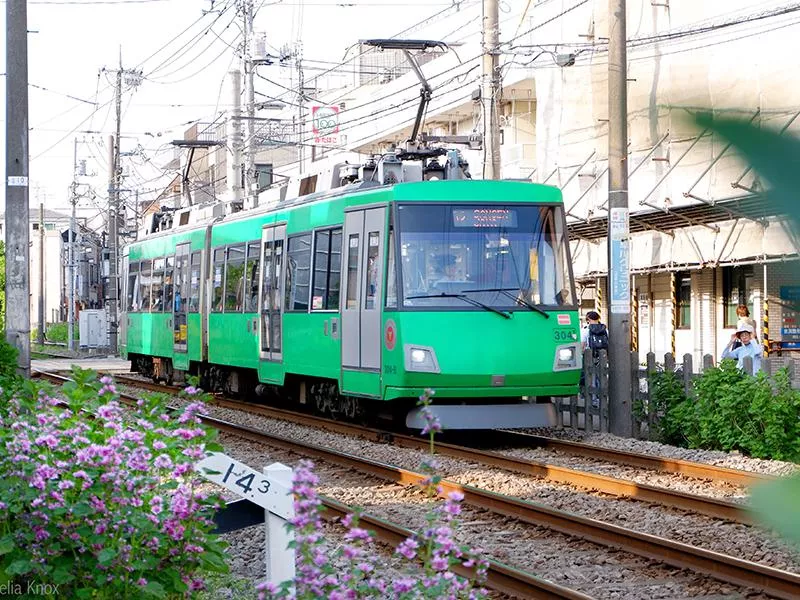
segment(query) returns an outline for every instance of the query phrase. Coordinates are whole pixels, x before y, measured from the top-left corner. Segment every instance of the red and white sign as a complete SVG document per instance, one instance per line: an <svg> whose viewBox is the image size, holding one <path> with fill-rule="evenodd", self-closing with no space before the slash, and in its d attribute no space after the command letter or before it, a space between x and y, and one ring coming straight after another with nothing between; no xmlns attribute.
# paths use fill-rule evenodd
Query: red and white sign
<svg viewBox="0 0 800 600"><path fill-rule="evenodd" d="M395 348L397 339L396 325L392 319L386 320L384 337L385 341L385 346L388 351L391 351Z"/></svg>
<svg viewBox="0 0 800 600"><path fill-rule="evenodd" d="M558 314L557 317L557 321L559 325L570 325L571 323L571 318L569 314Z"/></svg>
<svg viewBox="0 0 800 600"><path fill-rule="evenodd" d="M337 146L339 142L339 106L331 106L317 105L312 107L312 131L314 135L314 140L316 144Z"/></svg>

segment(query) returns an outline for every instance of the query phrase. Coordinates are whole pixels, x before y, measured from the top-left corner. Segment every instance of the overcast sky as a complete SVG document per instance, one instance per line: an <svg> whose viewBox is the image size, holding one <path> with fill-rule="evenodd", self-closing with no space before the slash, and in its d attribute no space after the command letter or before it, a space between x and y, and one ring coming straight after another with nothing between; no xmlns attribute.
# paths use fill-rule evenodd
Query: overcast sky
<svg viewBox="0 0 800 600"><path fill-rule="evenodd" d="M144 193L157 186L153 178L171 155L170 140L181 137L188 123L196 120L209 121L228 105L229 90L222 86L224 75L236 62L230 45L239 37L241 20L235 13L236 0L217 0L212 4L211 0L28 0L29 71L31 207L42 201L51 209L66 206L72 171L74 139L79 137L78 158L87 160L88 171L98 173L91 181L102 196L84 206L104 207L108 158L107 137L114 129L113 75L101 70L117 68L121 48L124 68L142 69L145 78L134 92L124 93L122 152L144 147L144 153L129 160L136 172L125 184L136 184ZM347 48L359 39L394 36L405 28L435 16L422 28L407 33L408 38L442 35L468 21L467 30L478 30L481 0L462 0L456 9L452 0L253 0L258 10L255 29L267 33L267 51L275 54L280 47L302 40L307 79L327 64L341 62ZM258 68L266 77L290 87L294 70L276 65ZM274 96L286 94L285 90L258 79L255 90ZM5 40L5 9L0 16L1 29ZM3 76L2 103L5 108L5 80ZM5 41L0 48L5 66ZM0 148L4 170L5 147Z"/></svg>

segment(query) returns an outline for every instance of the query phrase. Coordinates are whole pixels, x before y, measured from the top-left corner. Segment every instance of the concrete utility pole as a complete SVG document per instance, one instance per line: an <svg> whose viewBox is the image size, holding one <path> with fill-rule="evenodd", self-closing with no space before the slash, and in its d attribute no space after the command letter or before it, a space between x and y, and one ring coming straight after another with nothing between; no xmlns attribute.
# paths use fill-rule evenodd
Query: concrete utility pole
<svg viewBox="0 0 800 600"><path fill-rule="evenodd" d="M6 120L6 236L6 340L18 349L18 372L25 377L30 377L30 295L29 272L29 189L28 97L27 0L6 0Z"/></svg>
<svg viewBox="0 0 800 600"><path fill-rule="evenodd" d="M119 186L118 177L117 159L118 155L117 149L118 139L113 136L109 136L109 184L108 225L109 233L106 246L109 250L109 289L107 293L108 298L107 302L109 318L109 345L112 351L116 353L117 323L117 307L116 303L117 295L116 289L117 285L117 266L116 262L117 256L118 233L117 220L117 190Z"/></svg>
<svg viewBox="0 0 800 600"><path fill-rule="evenodd" d="M609 121L609 146L608 150L609 184L608 260L609 330L609 373L610 425L611 433L629 438L632 434L632 409L630 343L630 297L629 236L628 174L627 151L627 78L626 27L626 0L609 0L609 61L608 65Z"/></svg>
<svg viewBox="0 0 800 600"><path fill-rule="evenodd" d="M231 107L228 120L228 147L229 155L227 159L227 184L230 200L234 203L241 203L241 147L242 143L241 134L241 72L233 69L229 74L231 86Z"/></svg>
<svg viewBox="0 0 800 600"><path fill-rule="evenodd" d="M68 348L70 351L74 350L75 292L74 238L76 219L77 189L77 149L78 141L75 137L74 144L73 179L71 187L71 203L72 207L69 230L68 261L68 276L69 280L68 287L69 291L68 300Z"/></svg>
<svg viewBox="0 0 800 600"><path fill-rule="evenodd" d="M499 65L499 0L483 0L482 79L481 99L484 128L484 164L483 175L484 179L499 179L501 174L500 159L500 141L499 118L497 111L497 103L501 88Z"/></svg>
<svg viewBox="0 0 800 600"><path fill-rule="evenodd" d="M254 78L255 64L253 58L253 50L254 38L253 23L254 17L252 0L244 0L244 15L245 19L244 36L244 63L246 94L246 108L247 112L246 131L247 142L245 176L245 209L256 207L257 195L255 189L255 156L256 152L255 133L255 103Z"/></svg>
<svg viewBox="0 0 800 600"><path fill-rule="evenodd" d="M38 310L38 331L37 340L39 344L44 344L45 322L45 290L44 286L45 260L45 242L44 219L44 204L40 202L39 219L39 252L40 256L39 265L39 287Z"/></svg>
<svg viewBox="0 0 800 600"><path fill-rule="evenodd" d="M302 42L298 41L296 47L295 53L298 76L298 96L297 100L298 108L298 145L299 175L304 173L305 148L303 139L304 133L304 97L304 76L302 64L302 57L303 53Z"/></svg>

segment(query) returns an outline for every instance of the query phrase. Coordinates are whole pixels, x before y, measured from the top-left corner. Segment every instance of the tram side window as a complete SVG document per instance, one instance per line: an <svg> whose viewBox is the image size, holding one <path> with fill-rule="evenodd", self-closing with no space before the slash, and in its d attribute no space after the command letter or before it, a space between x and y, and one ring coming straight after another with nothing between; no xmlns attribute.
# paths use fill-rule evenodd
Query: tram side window
<svg viewBox="0 0 800 600"><path fill-rule="evenodd" d="M243 306L244 277L245 263L245 246L243 245L231 246L228 249L225 273L225 304L224 308L225 312L242 312Z"/></svg>
<svg viewBox="0 0 800 600"><path fill-rule="evenodd" d="M346 309L357 309L358 301L358 280L357 276L358 268L359 244L359 234L351 234L348 239L347 283Z"/></svg>
<svg viewBox="0 0 800 600"><path fill-rule="evenodd" d="M250 313L254 313L258 311L259 272L260 242L250 242L247 247L247 254L245 274L245 312Z"/></svg>
<svg viewBox="0 0 800 600"><path fill-rule="evenodd" d="M387 240L388 248L388 258L386 286L386 308L397 308L397 277L395 261L394 229L390 227Z"/></svg>
<svg viewBox="0 0 800 600"><path fill-rule="evenodd" d="M319 231L315 234L314 276L312 302L312 310L339 310L339 296L341 267L342 229L331 230Z"/></svg>
<svg viewBox="0 0 800 600"><path fill-rule="evenodd" d="M162 257L153 261L151 293L151 312L163 312L164 308L163 287L165 261Z"/></svg>
<svg viewBox="0 0 800 600"><path fill-rule="evenodd" d="M172 312L173 308L174 280L174 274L175 256L168 256L166 260L164 279L163 305L165 311Z"/></svg>
<svg viewBox="0 0 800 600"><path fill-rule="evenodd" d="M137 293L139 290L139 262L129 263L128 272L127 295L127 312L137 312L139 309L137 300L139 296Z"/></svg>
<svg viewBox="0 0 800 600"><path fill-rule="evenodd" d="M286 302L285 311L307 311L310 279L311 245L311 233L289 238L287 250L286 279L285 294Z"/></svg>
<svg viewBox="0 0 800 600"><path fill-rule="evenodd" d="M139 285L139 292L140 304L139 308L141 312L149 312L151 303L150 288L151 284L152 264L151 260L141 261Z"/></svg>
<svg viewBox="0 0 800 600"><path fill-rule="evenodd" d="M379 232L375 231L368 234L367 265L367 283L364 308L368 310L376 308L375 299L378 285L379 263Z"/></svg>
<svg viewBox="0 0 800 600"><path fill-rule="evenodd" d="M195 313L199 312L200 304L200 282L201 260L201 254L199 250L191 254L190 278L189 285L189 312Z"/></svg>
<svg viewBox="0 0 800 600"><path fill-rule="evenodd" d="M211 309L212 312L222 312L223 306L223 281L225 254L225 248L219 248L214 250L213 275L213 281L212 283L213 293Z"/></svg>

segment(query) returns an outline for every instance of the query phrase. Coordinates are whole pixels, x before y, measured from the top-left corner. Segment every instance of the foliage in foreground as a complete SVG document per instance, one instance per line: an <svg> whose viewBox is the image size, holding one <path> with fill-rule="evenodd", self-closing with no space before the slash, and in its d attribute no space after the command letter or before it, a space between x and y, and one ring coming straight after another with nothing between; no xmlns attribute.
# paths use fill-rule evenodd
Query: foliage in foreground
<svg viewBox="0 0 800 600"><path fill-rule="evenodd" d="M200 492L192 464L216 448L211 431L200 425L197 413L205 409L201 402L191 402L182 413L171 418L159 396L140 401L136 411L124 413L110 377L97 381L94 372L74 370L74 382L59 388L69 406L59 406L46 390L29 381L15 391L4 389L0 398L0 526L0 584L24 584L30 580L56 585L59 598L113 598L166 597L202 587L199 571L226 571L222 546L210 532L213 526L210 517L219 500ZM96 417L89 419L83 411L91 411Z"/></svg>
<svg viewBox="0 0 800 600"><path fill-rule="evenodd" d="M402 542L395 550L396 557L422 564L408 564L403 577L393 578L379 571L378 553L374 547L374 533L361 527L358 515L348 515L341 522L347 529L344 544L329 554L324 549L322 513L323 507L315 488L319 481L313 472L313 463L302 460L294 475L295 517L288 525L295 535L294 547L297 553L297 575L294 581L283 582L280 587L262 583L259 588L259 599L296 598L306 600L321 598L340 600L347 598L444 599L477 599L486 597L486 590L480 587L486 576L488 562L480 558L480 550L458 544L454 539L463 493L453 492L426 515L427 525L423 530ZM429 435L433 455L435 433L441 431L441 426L428 408L433 391L427 390L420 400L427 422L423 434ZM441 495L440 478L434 474L437 464L431 455L423 464L423 469L429 476L423 484L429 496ZM453 570L457 565L472 570L473 576L469 579L456 575Z"/></svg>

